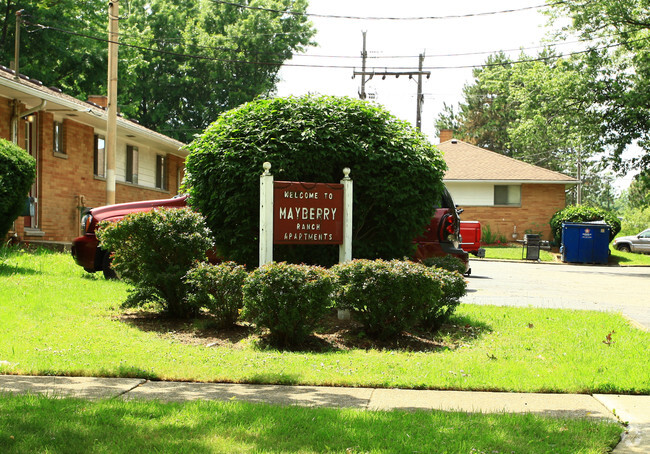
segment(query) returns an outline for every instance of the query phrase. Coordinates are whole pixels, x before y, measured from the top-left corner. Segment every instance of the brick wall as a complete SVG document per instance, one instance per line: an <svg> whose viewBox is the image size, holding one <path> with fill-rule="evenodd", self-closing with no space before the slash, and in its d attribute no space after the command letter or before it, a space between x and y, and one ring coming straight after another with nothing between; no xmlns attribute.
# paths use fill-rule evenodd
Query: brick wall
<svg viewBox="0 0 650 454"><path fill-rule="evenodd" d="M464 211L460 218L464 220L479 220L482 226L489 225L493 234L503 234L508 241L513 241L512 235L516 228L518 235L517 239L523 239L527 229L532 233L541 233L546 240L552 239L549 221L553 214L566 206L564 185L558 184L522 184L521 191L521 207L495 207L463 206Z"/></svg>
<svg viewBox="0 0 650 454"><path fill-rule="evenodd" d="M0 97L0 137L7 140L11 140L11 100L7 98Z"/></svg>
<svg viewBox="0 0 650 454"><path fill-rule="evenodd" d="M69 119L63 120L63 143L65 155L53 154L53 115L47 112L38 112L37 137L34 146L38 147L39 163L38 187L39 198L37 207L40 233L34 236L24 235L24 218L19 217L15 224L17 233L21 239L30 242L61 242L68 243L80 234L80 214L83 207L98 207L106 204L106 179L94 177L93 170L94 133L93 128ZM140 200L162 199L171 197L177 193L177 169L184 167L184 159L170 155L169 160L169 192L120 182L116 184L116 203ZM0 97L0 135L4 138L8 138L11 118L10 100ZM22 128L20 128L19 144L23 144Z"/></svg>

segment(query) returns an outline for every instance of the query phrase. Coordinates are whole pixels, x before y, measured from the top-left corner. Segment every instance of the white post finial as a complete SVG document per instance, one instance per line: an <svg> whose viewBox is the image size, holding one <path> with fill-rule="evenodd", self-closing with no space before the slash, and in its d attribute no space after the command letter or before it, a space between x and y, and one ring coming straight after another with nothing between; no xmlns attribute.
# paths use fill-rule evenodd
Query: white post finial
<svg viewBox="0 0 650 454"><path fill-rule="evenodd" d="M349 176L351 169L347 167L343 169L344 179L350 179Z"/></svg>
<svg viewBox="0 0 650 454"><path fill-rule="evenodd" d="M270 175L271 163L269 162L264 162L263 165L264 171L263 175Z"/></svg>

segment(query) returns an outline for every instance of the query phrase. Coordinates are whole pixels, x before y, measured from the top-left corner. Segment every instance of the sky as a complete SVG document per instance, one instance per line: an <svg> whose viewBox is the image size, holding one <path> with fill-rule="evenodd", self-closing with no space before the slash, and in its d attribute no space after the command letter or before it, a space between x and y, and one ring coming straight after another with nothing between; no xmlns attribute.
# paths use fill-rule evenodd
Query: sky
<svg viewBox="0 0 650 454"><path fill-rule="evenodd" d="M463 85L472 81L472 69L466 66L482 64L489 54L502 50L515 59L522 49L539 46L548 29L544 26L548 20L537 8L523 11L469 17L414 20L382 20L309 17L318 31L314 39L318 45L295 57L281 69L277 95L284 96L311 93L357 97L360 89L360 76L352 78L354 69L361 71L362 31L366 31L367 69L407 71L418 70L418 54L425 53L424 69L431 71L431 77L423 80L424 103L422 113L422 130L434 144L439 142L434 133L434 121L445 103L456 106L461 99ZM387 17L402 18L455 16L518 9L542 5L544 0L459 0L449 1L427 0L310 0L309 14L366 17ZM403 77L375 77L366 83L366 91L396 116L415 124L417 84L416 80ZM331 68L307 67L301 65L327 66ZM529 49L526 53L533 54L539 49ZM469 53L475 55L445 56Z"/></svg>
<svg viewBox="0 0 650 454"><path fill-rule="evenodd" d="M367 69L409 71L418 69L418 54L425 53L424 70L431 72L431 77L423 80L424 103L422 113L422 131L433 144L440 143L433 124L445 104L456 107L462 99L462 87L473 81L471 66L483 64L489 54L502 51L515 60L523 50L530 55L536 54L544 43L552 42L548 17L542 13L544 0L456 0L450 1L426 0L309 0L308 14L362 17L366 19L309 17L317 31L314 41L319 44L296 56L283 66L279 74L280 82L277 87L279 96L300 95L311 93L357 97L360 89L360 76L352 78L354 70L361 71L362 32L366 30ZM403 76L398 79L375 77L366 83L366 92L396 116L415 125L417 82ZM569 42L556 46L558 54L578 50L577 44ZM630 185L632 174L616 179L615 186L619 191ZM406 20L377 20L372 17L391 18L436 17L440 19ZM453 18L448 16L469 16Z"/></svg>

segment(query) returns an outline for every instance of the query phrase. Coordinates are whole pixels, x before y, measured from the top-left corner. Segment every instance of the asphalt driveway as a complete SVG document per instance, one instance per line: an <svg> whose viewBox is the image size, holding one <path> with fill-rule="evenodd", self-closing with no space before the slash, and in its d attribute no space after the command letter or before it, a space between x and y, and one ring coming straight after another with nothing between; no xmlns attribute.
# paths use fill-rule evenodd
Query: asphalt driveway
<svg viewBox="0 0 650 454"><path fill-rule="evenodd" d="M564 264L551 264L532 262L515 262L480 260L471 260L472 273L468 280L468 291L462 301L467 303L511 306L561 308L620 312L650 331L650 267L629 267Z"/></svg>

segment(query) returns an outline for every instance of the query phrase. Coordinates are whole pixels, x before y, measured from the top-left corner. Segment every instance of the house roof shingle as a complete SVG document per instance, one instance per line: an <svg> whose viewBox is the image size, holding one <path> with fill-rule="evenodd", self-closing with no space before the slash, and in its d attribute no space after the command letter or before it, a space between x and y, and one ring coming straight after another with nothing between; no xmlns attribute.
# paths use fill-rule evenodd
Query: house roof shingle
<svg viewBox="0 0 650 454"><path fill-rule="evenodd" d="M438 148L443 152L444 158L448 166L444 181L491 181L569 184L577 184L578 180L570 176L517 160L489 150L478 147L456 139L452 139L439 144Z"/></svg>

